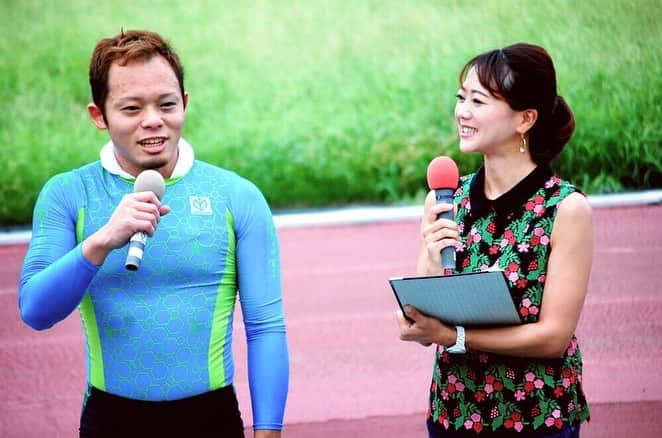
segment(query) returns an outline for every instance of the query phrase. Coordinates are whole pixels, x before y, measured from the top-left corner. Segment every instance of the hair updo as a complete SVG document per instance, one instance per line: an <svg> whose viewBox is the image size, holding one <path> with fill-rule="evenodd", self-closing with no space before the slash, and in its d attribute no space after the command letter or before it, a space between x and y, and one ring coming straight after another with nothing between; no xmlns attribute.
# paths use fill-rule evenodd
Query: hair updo
<svg viewBox="0 0 662 438"><path fill-rule="evenodd" d="M571 110L563 98L557 94L557 86L555 69L551 58L544 48L539 46L525 43L518 43L504 48L486 52L475 57L465 64L459 75L459 81L461 85L471 68L475 68L480 83L493 95L507 102L513 110L520 111L534 108L538 113L537 120L528 132L528 141L531 157L536 164L549 163L559 154L570 139L575 129L575 120Z"/></svg>

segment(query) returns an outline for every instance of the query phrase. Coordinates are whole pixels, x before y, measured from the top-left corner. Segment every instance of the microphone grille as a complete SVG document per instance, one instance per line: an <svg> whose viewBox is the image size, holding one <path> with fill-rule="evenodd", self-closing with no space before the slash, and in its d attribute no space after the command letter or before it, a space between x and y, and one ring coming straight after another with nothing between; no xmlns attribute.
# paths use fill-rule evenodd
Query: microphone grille
<svg viewBox="0 0 662 438"><path fill-rule="evenodd" d="M152 169L148 169L141 172L137 177L134 184L134 192L152 191L160 200L165 192L165 181L160 173Z"/></svg>
<svg viewBox="0 0 662 438"><path fill-rule="evenodd" d="M433 159L428 166L427 171L427 181L430 189L457 189L459 178L459 171L457 165L450 157L444 156L440 156Z"/></svg>

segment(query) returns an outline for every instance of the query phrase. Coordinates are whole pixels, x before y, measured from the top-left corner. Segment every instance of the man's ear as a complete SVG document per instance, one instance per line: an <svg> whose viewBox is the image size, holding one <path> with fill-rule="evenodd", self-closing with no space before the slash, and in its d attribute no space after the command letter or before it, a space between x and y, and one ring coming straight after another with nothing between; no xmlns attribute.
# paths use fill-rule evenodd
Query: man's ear
<svg viewBox="0 0 662 438"><path fill-rule="evenodd" d="M184 109L185 111L188 105L189 99L189 94L188 92L184 92L184 95L183 104Z"/></svg>
<svg viewBox="0 0 662 438"><path fill-rule="evenodd" d="M519 134L524 134L530 130L535 123L538 117L538 113L536 109L528 109L521 112L521 118L517 130Z"/></svg>
<svg viewBox="0 0 662 438"><path fill-rule="evenodd" d="M107 125L102 112L94 103L90 103L87 107L88 115L89 113L90 118L97 128L103 130L107 129Z"/></svg>

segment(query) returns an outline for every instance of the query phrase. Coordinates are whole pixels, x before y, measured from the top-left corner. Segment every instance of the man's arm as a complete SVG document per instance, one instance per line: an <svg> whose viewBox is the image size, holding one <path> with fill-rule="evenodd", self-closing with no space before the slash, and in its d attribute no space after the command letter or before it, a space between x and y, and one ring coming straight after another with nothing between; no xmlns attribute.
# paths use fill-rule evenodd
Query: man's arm
<svg viewBox="0 0 662 438"><path fill-rule="evenodd" d="M71 172L53 177L41 191L34 210L32 237L24 262L19 283L19 306L22 319L33 328L39 330L49 328L67 316L79 305L90 282L99 268L85 259L76 238L77 204L74 199L78 194L77 185L81 183Z"/></svg>
<svg viewBox="0 0 662 438"><path fill-rule="evenodd" d="M124 197L106 224L79 244L83 236L77 236L77 222L83 203L84 190L81 181L72 172L54 177L43 189L36 204L33 221L33 235L24 263L19 286L19 305L22 319L32 327L39 330L49 328L70 314L80 303L90 283L110 251L122 247L136 231L141 231L153 235L160 217L169 212L169 208L161 203L152 192L131 193Z"/></svg>
<svg viewBox="0 0 662 438"><path fill-rule="evenodd" d="M289 381L289 361L281 291L280 259L278 241L271 213L262 195L256 187L251 184L248 190L242 191L242 212L236 216L237 255L239 290L248 346L248 372L255 433L256 437L279 436L282 426Z"/></svg>

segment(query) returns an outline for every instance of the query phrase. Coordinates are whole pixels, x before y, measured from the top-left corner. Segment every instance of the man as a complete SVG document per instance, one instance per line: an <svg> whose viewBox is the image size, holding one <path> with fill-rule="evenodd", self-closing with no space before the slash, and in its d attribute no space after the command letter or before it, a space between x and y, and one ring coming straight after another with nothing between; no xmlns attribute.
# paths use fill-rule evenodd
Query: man
<svg viewBox="0 0 662 438"><path fill-rule="evenodd" d="M256 438L280 437L288 386L289 366L281 293L279 250L271 213L263 196L253 184L231 172L194 159L193 150L181 137L189 95L184 91L183 70L177 55L157 33L131 30L100 41L92 54L89 75L93 98L87 109L94 125L108 131L111 141L101 149L100 160L54 177L43 187L34 210L33 235L24 263L19 288L19 305L23 321L37 330L49 328L79 307L86 338L88 388L81 418L80 437L118 436L244 436L233 383L232 330L234 303L239 290L248 346L248 370ZM135 177L146 169L156 169L165 179L167 188L162 201L151 191L133 193ZM149 235L138 271L124 269L129 239L138 231Z"/></svg>

